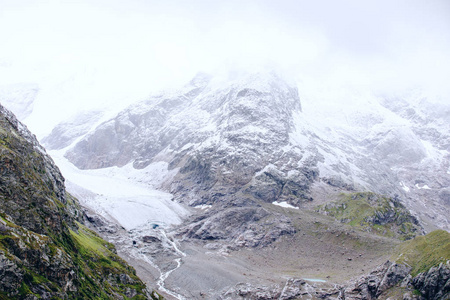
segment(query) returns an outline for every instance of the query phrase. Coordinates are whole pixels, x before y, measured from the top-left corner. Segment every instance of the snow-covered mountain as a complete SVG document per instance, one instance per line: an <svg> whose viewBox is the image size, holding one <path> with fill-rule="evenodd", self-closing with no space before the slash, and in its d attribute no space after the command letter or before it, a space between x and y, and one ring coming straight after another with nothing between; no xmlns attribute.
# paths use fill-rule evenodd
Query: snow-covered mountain
<svg viewBox="0 0 450 300"><path fill-rule="evenodd" d="M181 89L151 97L124 110L115 117L97 126L90 118L99 114L87 114L78 120L89 120L84 122L60 124L44 141L47 147L55 149L67 146L68 136L79 139L64 154L79 169L95 169L115 166L120 167L131 165L136 169L148 170L152 166L167 166L155 187L173 194L176 200L192 206L207 205L255 205L258 201L284 203L297 207L320 204L334 199L341 191L369 191L397 197L419 216L425 227L450 229L449 212L450 177L449 164L449 143L450 137L449 106L434 104L417 92L396 98L351 92L321 97L321 93L305 95L303 112L297 88L274 73L239 74L220 79L201 73Z"/></svg>
<svg viewBox="0 0 450 300"><path fill-rule="evenodd" d="M259 294L282 299L302 295L306 297L320 293L325 295L362 294L359 288L327 287L327 283L340 283L384 262L399 241L436 228L449 229L450 148L449 106L427 98L418 91L393 97L347 88L330 89L324 86L309 86L305 83L294 84L274 72L245 73L237 72L222 76L198 75L183 87L151 96L116 113L98 110L78 112L58 125L42 141L66 178L67 189L90 211L85 213L86 220L119 248L119 253L137 268L139 276L170 299L226 298L233 299ZM317 283L324 284L320 289L298 277ZM399 268L400 278L409 272ZM345 216L335 217L344 210Z"/></svg>

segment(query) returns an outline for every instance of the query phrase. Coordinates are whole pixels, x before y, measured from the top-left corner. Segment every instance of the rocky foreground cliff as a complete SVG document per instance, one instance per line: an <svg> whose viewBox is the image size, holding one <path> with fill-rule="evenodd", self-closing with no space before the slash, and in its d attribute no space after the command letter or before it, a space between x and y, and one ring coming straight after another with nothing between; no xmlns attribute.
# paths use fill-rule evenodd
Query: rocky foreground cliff
<svg viewBox="0 0 450 300"><path fill-rule="evenodd" d="M62 175L51 159L26 127L17 120L13 114L0 105L0 290L0 299L148 299L146 287L136 275L134 269L126 264L116 253L114 246L101 238L82 224L82 211L75 198L66 192Z"/></svg>

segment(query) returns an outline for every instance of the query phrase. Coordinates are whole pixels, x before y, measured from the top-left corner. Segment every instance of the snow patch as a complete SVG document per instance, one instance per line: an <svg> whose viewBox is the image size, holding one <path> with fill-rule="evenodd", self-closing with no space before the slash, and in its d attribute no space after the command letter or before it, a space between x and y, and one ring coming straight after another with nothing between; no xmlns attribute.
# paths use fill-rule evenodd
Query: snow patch
<svg viewBox="0 0 450 300"><path fill-rule="evenodd" d="M308 278L303 278L304 280L314 282L320 282L324 283L328 281L322 279Z"/></svg>
<svg viewBox="0 0 450 300"><path fill-rule="evenodd" d="M198 205L193 208L197 208L202 210L206 210L212 207L212 205L211 205L201 204L203 205Z"/></svg>
<svg viewBox="0 0 450 300"><path fill-rule="evenodd" d="M406 186L403 182L400 182L400 186L403 187L401 188L407 192L410 192L410 188Z"/></svg>
<svg viewBox="0 0 450 300"><path fill-rule="evenodd" d="M285 201L279 202L276 201L272 202L272 204L278 206L286 208L299 209L299 208L289 204Z"/></svg>
<svg viewBox="0 0 450 300"><path fill-rule="evenodd" d="M424 185L421 187L420 188L419 184L415 184L415 187L418 189L424 189L431 190L431 189L428 185Z"/></svg>

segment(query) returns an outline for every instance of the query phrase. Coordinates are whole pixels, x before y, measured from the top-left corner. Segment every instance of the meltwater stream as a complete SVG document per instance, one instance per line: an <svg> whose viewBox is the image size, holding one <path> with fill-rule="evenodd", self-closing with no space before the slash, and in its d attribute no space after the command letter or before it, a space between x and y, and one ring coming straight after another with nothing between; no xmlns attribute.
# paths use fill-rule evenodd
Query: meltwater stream
<svg viewBox="0 0 450 300"><path fill-rule="evenodd" d="M182 258L187 255L179 249L175 241L168 236L162 227L168 227L181 223L182 218L190 213L182 205L172 200L172 195L152 188L155 184L152 180L154 174L161 173L162 165L152 164L145 169L146 177L142 177L141 170L134 169L131 164L125 166L91 170L80 170L67 160L64 156L64 150L59 150L51 153L66 178L66 183L70 192L79 199L83 206L88 208L97 215L103 217L105 223L110 223L118 228L116 232L103 232L111 242L115 244L123 254L129 256L139 262L143 262L146 269L152 269L151 273L155 273L154 269L160 274L157 280L157 286L159 290L179 300L184 299L184 297L166 288L165 281L170 274L181 266ZM177 267L165 272L157 262L157 258L147 254L146 250L155 251L155 243L164 246L156 251L169 252L171 256L175 256L174 261ZM157 236L159 241L153 242L153 245L142 241L144 237L151 235Z"/></svg>
<svg viewBox="0 0 450 300"><path fill-rule="evenodd" d="M164 285L165 280L167 279L170 274L181 266L181 264L182 258L186 256L186 253L185 253L179 249L175 241L171 240L163 229L160 229L161 236L163 237L163 241L161 242L167 242L180 257L175 259L176 264L177 263L176 267L166 272L161 272L163 271L159 269L161 274L157 282L158 288L162 291L180 300L184 300L185 298L181 295L173 291L167 289Z"/></svg>

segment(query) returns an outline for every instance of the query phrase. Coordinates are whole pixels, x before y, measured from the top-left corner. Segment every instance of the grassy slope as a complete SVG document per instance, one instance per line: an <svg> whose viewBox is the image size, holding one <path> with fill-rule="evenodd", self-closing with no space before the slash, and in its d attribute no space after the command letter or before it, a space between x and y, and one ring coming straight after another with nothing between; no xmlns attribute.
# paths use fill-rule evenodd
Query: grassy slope
<svg viewBox="0 0 450 300"><path fill-rule="evenodd" d="M81 268L82 279L80 293L84 297L93 297L108 298L108 294L117 294L123 296L127 299L123 293L126 288L131 288L136 290L139 294L132 299L147 299L141 294L145 287L136 275L135 270L127 265L118 255L114 253L115 249L113 245L105 241L94 232L79 223L78 233L70 229L70 234L73 239L78 252L75 261ZM130 279L126 280L120 280L120 275L128 275ZM106 273L109 278L105 281Z"/></svg>
<svg viewBox="0 0 450 300"><path fill-rule="evenodd" d="M397 248L395 253L391 258L399 263L404 263L410 265L412 268L411 275L415 276L420 273L428 271L431 267L439 265L441 263L445 263L450 260L450 233L443 230L436 230L424 236L419 236L409 241L404 242Z"/></svg>

